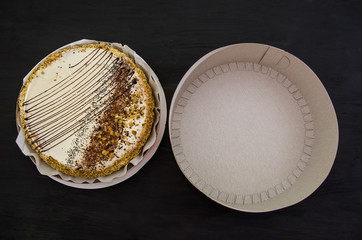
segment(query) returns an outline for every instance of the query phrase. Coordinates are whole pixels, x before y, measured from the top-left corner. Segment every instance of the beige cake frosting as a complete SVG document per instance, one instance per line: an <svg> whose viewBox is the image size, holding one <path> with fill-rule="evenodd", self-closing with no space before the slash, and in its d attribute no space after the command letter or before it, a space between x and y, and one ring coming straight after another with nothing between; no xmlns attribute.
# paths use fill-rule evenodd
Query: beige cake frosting
<svg viewBox="0 0 362 240"><path fill-rule="evenodd" d="M154 102L151 89L144 74L127 55L105 43L72 46L64 48L51 54L36 67L25 82L19 96L18 105L20 116L20 122L28 142L44 161L57 170L70 175L91 178L108 175L118 170L139 154L142 148L150 134L154 118Z"/></svg>

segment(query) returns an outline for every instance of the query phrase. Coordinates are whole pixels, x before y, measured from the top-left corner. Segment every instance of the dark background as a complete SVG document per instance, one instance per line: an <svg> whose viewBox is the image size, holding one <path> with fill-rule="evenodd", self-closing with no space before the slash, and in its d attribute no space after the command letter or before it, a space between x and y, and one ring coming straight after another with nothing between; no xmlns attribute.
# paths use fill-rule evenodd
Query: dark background
<svg viewBox="0 0 362 240"><path fill-rule="evenodd" d="M173 1L23 1L17 2L11 0L1 6L0 14L1 38L0 58L1 139L0 210L0 239L94 239L244 239L362 239L361 179L362 65L362 1L197 1L193 0ZM123 183L101 190L81 190L65 186L39 174L30 159L22 155L16 144L15 109L17 96L22 83L22 79L35 64L52 51L66 44L84 38L122 43L128 45L146 60L156 73L165 90L168 106L179 81L191 65L206 53L223 46L236 43L252 42L268 44L285 50L297 56L312 68L324 84L334 104L339 122L340 138L338 153L330 175L317 191L305 200L291 207L268 213L254 214L235 211L224 207L210 200L190 184L179 169L173 156L167 130L156 154L139 173Z"/></svg>

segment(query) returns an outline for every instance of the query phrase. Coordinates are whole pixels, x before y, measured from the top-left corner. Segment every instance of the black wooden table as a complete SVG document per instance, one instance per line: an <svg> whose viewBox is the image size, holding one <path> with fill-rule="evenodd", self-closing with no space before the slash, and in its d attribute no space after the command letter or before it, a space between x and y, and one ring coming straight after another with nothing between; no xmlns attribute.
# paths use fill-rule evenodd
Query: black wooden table
<svg viewBox="0 0 362 240"><path fill-rule="evenodd" d="M9 1L0 8L1 43L0 56L1 141L0 208L0 239L101 239L262 239L362 239L361 209L362 91L362 5L360 1L207 1L186 0L182 1L71 1L25 1L21 2ZM190 66L201 57L212 50L229 44L251 42L268 44L285 50L297 56L312 68L324 84L335 106L340 128L340 143L335 163L329 176L319 189L308 198L297 205L269 213L253 214L235 211L224 207L210 200L191 185L178 168L172 152L167 129L157 152L141 171L127 181L109 188L97 190L81 190L65 186L39 174L32 162L20 152L16 144L15 109L17 96L22 83L22 79L35 64L56 48L83 38L123 43L128 45L146 60L157 74L165 91L168 107L178 83Z"/></svg>

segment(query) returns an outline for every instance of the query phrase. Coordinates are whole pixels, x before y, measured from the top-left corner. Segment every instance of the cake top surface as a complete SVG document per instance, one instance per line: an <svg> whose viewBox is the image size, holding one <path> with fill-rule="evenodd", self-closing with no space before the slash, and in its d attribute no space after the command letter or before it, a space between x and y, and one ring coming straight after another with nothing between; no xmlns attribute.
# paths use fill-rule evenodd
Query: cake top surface
<svg viewBox="0 0 362 240"><path fill-rule="evenodd" d="M41 63L34 70L25 83L19 97L20 119L28 141L44 160L52 165L54 159L60 170L66 167L70 172L77 171L101 171L113 166L117 162L124 161L123 165L138 153L149 134L153 118L153 102L152 93L143 72L123 53L103 43L68 47L51 54Z"/></svg>

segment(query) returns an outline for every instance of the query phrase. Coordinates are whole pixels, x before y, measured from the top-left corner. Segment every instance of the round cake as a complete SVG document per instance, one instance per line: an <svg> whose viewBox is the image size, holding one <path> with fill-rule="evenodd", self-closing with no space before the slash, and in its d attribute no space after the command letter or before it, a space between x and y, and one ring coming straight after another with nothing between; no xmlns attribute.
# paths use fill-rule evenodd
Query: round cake
<svg viewBox="0 0 362 240"><path fill-rule="evenodd" d="M21 125L29 144L47 164L59 171L69 175L90 178L109 175L127 164L140 153L150 134L154 118L154 101L151 88L144 73L136 66L131 58L109 44L103 42L98 44L89 44L66 47L51 54L37 65L25 82L19 96L18 105Z"/></svg>

